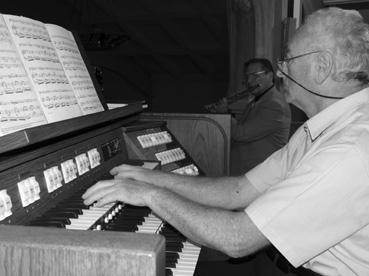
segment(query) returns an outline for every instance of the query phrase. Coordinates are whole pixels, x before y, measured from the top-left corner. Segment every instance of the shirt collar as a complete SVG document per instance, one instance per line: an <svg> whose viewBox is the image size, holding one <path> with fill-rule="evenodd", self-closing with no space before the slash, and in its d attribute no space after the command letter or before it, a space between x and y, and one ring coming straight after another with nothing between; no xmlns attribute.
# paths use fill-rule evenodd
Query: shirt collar
<svg viewBox="0 0 369 276"><path fill-rule="evenodd" d="M340 117L345 116L354 111L361 105L369 102L369 87L344 98L336 102L328 107L309 119L305 124L307 126L311 139L314 140L326 129L338 120Z"/></svg>

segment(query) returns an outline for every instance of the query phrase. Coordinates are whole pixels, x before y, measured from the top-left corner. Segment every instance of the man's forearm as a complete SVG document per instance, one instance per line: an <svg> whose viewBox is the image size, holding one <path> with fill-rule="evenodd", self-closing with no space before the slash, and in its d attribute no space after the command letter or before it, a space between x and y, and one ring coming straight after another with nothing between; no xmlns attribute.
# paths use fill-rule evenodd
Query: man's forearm
<svg viewBox="0 0 369 276"><path fill-rule="evenodd" d="M191 240L205 246L219 250L233 257L240 257L252 253L265 246L268 242L265 238L252 223L244 212L236 212L202 205L183 198L177 194L165 189L160 188L155 190L148 197L148 206L163 219L167 221Z"/></svg>
<svg viewBox="0 0 369 276"><path fill-rule="evenodd" d="M218 207L230 210L244 208L260 194L252 187L248 187L250 183L245 183L245 177L219 177L215 178L186 176L173 174L167 174L157 173L150 181L158 186L163 187L193 201L207 206Z"/></svg>

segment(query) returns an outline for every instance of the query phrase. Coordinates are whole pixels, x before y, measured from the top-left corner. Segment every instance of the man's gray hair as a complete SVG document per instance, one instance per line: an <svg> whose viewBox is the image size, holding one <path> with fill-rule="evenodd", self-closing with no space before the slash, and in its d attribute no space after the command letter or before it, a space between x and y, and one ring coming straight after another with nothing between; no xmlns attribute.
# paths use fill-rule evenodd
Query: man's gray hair
<svg viewBox="0 0 369 276"><path fill-rule="evenodd" d="M335 58L335 71L332 78L338 81L346 81L352 79L356 79L363 83L369 83L369 25L365 23L360 13L354 10L345 10L338 8L326 8L317 11L308 16L305 23L300 29L307 37L309 48L313 47L313 50L326 50L331 52Z"/></svg>

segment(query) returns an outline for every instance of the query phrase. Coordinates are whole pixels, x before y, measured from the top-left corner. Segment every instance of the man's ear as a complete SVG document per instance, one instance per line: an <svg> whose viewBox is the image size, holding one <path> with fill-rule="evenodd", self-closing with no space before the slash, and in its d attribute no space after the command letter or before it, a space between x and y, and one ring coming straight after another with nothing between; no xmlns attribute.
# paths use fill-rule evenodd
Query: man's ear
<svg viewBox="0 0 369 276"><path fill-rule="evenodd" d="M314 64L315 73L314 71L315 76L315 80L317 84L321 84L331 75L333 68L334 64L333 63L333 57L331 53L327 51L322 51L317 54L314 60L315 66Z"/></svg>

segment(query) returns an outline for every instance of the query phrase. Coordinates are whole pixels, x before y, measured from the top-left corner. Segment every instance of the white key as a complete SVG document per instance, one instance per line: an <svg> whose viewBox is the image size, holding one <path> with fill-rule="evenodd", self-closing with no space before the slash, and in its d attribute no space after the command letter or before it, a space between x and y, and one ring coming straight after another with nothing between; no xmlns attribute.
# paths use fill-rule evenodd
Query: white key
<svg viewBox="0 0 369 276"><path fill-rule="evenodd" d="M89 209L84 209L82 210L82 214L77 217L79 218L72 218L70 219L71 223L70 225L66 225L66 229L79 230L86 230L90 228L93 224L108 212L110 208L115 204L113 203L100 207L91 206Z"/></svg>

